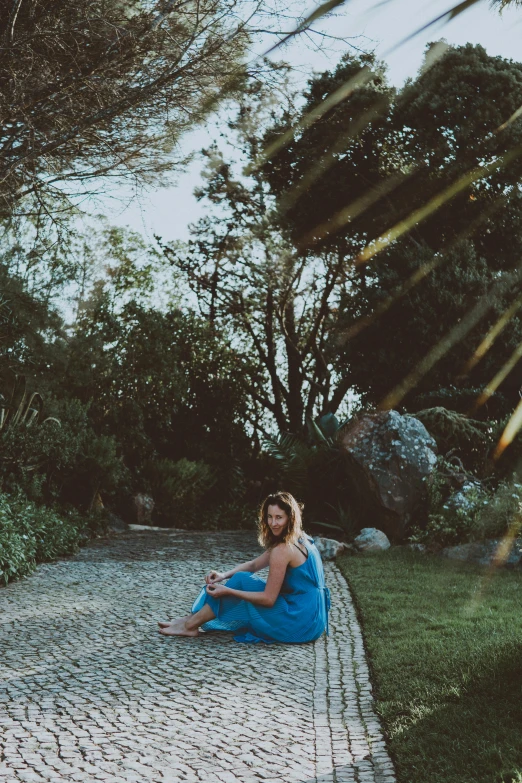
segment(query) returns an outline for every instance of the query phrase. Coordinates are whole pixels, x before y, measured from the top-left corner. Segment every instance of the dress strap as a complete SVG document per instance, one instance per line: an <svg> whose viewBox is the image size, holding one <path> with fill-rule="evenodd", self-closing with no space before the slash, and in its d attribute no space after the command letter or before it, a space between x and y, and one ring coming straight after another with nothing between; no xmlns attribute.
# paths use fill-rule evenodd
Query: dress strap
<svg viewBox="0 0 522 783"><path fill-rule="evenodd" d="M305 551L302 550L301 547L294 543L294 546L304 555L306 559L308 559L309 553L309 551L307 547L305 545Z"/></svg>

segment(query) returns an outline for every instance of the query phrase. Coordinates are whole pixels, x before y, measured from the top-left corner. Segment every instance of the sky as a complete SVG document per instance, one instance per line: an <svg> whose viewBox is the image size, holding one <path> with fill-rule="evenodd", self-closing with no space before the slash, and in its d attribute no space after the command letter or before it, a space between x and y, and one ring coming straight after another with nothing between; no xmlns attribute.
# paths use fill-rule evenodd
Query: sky
<svg viewBox="0 0 522 783"><path fill-rule="evenodd" d="M308 75L334 67L341 54L353 45L375 53L388 64L388 79L399 88L408 77L414 77L421 65L426 44L444 38L449 44L480 43L491 54L522 61L522 8L511 8L501 13L491 8L490 0L482 0L448 23L441 22L420 33L404 43L404 39L457 4L456 0L347 0L341 10L317 27L327 35L346 39L346 43L328 39L328 51L317 51L300 40L274 53L273 60L283 59L297 68L296 79L305 85ZM199 184L202 161L195 159L171 186L148 191L136 199L133 194L122 189L116 194L117 198L106 199L102 209L111 223L130 227L152 241L155 233L166 241L188 239L189 225L201 216L204 208L194 197L193 190ZM216 124L211 122L207 128L192 132L184 139L185 151L198 150L209 144L216 131ZM274 41L259 41L260 51L269 46Z"/></svg>

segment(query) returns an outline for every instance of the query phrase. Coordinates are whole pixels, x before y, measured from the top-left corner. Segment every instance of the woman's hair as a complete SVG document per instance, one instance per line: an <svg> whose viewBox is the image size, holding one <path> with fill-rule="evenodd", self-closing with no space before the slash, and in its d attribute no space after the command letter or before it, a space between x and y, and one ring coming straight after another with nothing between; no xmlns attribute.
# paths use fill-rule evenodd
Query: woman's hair
<svg viewBox="0 0 522 783"><path fill-rule="evenodd" d="M258 540L261 545L267 549L269 549L280 543L296 543L303 534L302 521L302 504L299 504L291 494L286 492L281 491L270 495L264 500L260 508L258 523ZM272 505L277 506L287 514L288 518L288 524L280 536L275 536L270 528L268 524L268 507Z"/></svg>

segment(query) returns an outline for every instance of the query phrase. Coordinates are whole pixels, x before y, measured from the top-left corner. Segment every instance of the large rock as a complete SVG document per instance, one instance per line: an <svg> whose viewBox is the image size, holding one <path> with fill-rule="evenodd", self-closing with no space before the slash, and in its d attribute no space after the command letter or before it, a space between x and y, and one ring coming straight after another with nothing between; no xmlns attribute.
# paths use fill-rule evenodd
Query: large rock
<svg viewBox="0 0 522 783"><path fill-rule="evenodd" d="M416 524L421 520L416 518L426 496L426 480L436 464L436 443L419 420L409 415L402 415L392 410L359 415L344 431L340 440L349 461L349 469L359 513L364 521L370 521L394 540L399 540L404 537L409 523L415 518Z"/></svg>
<svg viewBox="0 0 522 783"><path fill-rule="evenodd" d="M495 564L504 566L510 568L520 567L522 563L522 539L515 539L512 545L507 541L500 539L491 539L481 543L469 543L445 548L440 552L441 556L451 559L476 563L482 565L489 566Z"/></svg>
<svg viewBox="0 0 522 783"><path fill-rule="evenodd" d="M323 560L333 560L340 554L346 551L347 545L336 540L328 538L324 538L319 536L314 536L314 542Z"/></svg>
<svg viewBox="0 0 522 783"><path fill-rule="evenodd" d="M152 512L154 508L154 501L152 497L146 494L138 493L132 497L132 506L133 514L132 523L140 525L150 525L152 518Z"/></svg>
<svg viewBox="0 0 522 783"><path fill-rule="evenodd" d="M391 545L387 536L381 531L375 528L364 528L354 540L354 547L359 551L383 551L388 549Z"/></svg>

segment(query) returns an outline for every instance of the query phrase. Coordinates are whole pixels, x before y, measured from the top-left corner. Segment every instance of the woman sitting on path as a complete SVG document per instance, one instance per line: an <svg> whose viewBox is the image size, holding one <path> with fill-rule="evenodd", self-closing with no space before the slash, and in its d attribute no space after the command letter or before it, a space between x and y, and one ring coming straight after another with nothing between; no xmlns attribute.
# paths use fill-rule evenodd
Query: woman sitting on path
<svg viewBox="0 0 522 783"><path fill-rule="evenodd" d="M234 631L234 640L247 643L272 642L300 643L312 641L320 637L327 627L329 604L329 592L325 585L323 568L320 555L312 539L303 532L300 507L291 494L279 492L266 498L261 507L259 517L259 541L266 551L255 559L239 565L224 574L213 570L206 578L206 584L192 607L192 614L160 625L160 634L179 636L198 636L200 627L205 630ZM252 574L268 566L270 571L266 580ZM218 584L226 580L226 585Z"/></svg>

